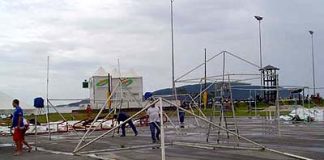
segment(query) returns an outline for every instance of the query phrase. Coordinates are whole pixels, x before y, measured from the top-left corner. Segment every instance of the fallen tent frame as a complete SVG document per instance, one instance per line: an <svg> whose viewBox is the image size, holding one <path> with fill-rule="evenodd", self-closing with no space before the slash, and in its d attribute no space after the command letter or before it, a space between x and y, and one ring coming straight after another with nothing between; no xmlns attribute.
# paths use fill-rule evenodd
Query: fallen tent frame
<svg viewBox="0 0 324 160"><path fill-rule="evenodd" d="M162 101L166 102L191 115L197 118L218 128L226 131L233 135L234 135L260 148L233 147L233 149L248 149L265 151L269 151L278 154L298 159L306 160L310 160L309 158L293 154L272 149L265 146L245 137L237 134L218 125L216 123L212 122L205 118L197 115L194 113L181 107L178 105L170 101L165 99L160 98L155 100L133 115L131 116L126 120L122 123L108 131L100 135L94 139L83 145L82 146L78 145L73 152L76 155L80 155L92 153L103 152L132 149L138 149L148 147L152 146L151 145L141 146L136 146L130 147L123 149L122 148L118 149L95 150L91 151L85 151L81 152L81 150L102 138L111 132L118 127L119 127L128 121L135 117L142 112L152 105L159 102L160 110L160 115L163 115L163 108ZM161 122L161 152L162 160L165 160L165 145L170 145L165 143L164 134L164 130L163 119ZM208 146L209 148L203 147L205 146L193 145L189 145L187 144L186 146L197 148L197 147L205 149L216 148L218 148L218 144L217 146ZM175 145L180 145L182 144L179 142L175 142ZM224 148L231 148L229 147L223 146L219 146L219 148L223 147ZM80 144L82 141L81 139Z"/></svg>

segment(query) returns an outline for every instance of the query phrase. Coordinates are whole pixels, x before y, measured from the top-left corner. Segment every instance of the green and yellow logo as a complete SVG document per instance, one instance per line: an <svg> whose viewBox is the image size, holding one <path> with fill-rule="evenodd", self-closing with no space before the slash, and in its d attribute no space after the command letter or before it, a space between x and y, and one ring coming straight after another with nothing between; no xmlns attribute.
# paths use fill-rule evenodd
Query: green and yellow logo
<svg viewBox="0 0 324 160"><path fill-rule="evenodd" d="M121 79L121 83L123 87L127 87L133 83L133 79L129 78L123 78L125 79ZM109 83L108 79L101 79L103 80L99 80L96 84L97 87L103 87L109 84Z"/></svg>
<svg viewBox="0 0 324 160"><path fill-rule="evenodd" d="M124 87L126 87L132 84L133 82L134 81L130 78L124 78L126 79L122 79L121 82Z"/></svg>
<svg viewBox="0 0 324 160"><path fill-rule="evenodd" d="M108 79L101 79L103 80L98 80L100 81L96 83L97 88L98 87L102 87L108 84L109 80L108 82Z"/></svg>

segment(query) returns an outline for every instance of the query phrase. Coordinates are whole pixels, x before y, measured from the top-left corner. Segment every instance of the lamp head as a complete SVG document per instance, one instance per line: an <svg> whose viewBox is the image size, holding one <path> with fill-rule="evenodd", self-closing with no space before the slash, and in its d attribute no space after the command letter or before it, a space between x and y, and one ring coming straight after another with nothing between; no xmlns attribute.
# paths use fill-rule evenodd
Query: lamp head
<svg viewBox="0 0 324 160"><path fill-rule="evenodd" d="M253 16L259 21L260 21L264 18L263 17L259 16Z"/></svg>
<svg viewBox="0 0 324 160"><path fill-rule="evenodd" d="M310 30L309 32L312 36L314 32Z"/></svg>

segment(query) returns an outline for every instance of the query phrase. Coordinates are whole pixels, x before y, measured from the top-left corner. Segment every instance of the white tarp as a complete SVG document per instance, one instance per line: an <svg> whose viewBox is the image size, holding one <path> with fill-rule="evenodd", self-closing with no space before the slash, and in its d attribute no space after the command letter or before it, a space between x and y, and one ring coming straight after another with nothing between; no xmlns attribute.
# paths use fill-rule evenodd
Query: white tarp
<svg viewBox="0 0 324 160"><path fill-rule="evenodd" d="M286 120L292 120L297 114L301 120L307 120L308 117L312 118L315 121L324 121L324 109L322 108L317 107L311 108L298 107L293 110L287 115L280 116L281 119Z"/></svg>
<svg viewBox="0 0 324 160"><path fill-rule="evenodd" d="M51 133L52 132L72 131L72 126L79 122L80 121L68 121L68 123L60 121L56 121L58 122L50 122ZM106 128L104 129L111 128L112 124L115 126L117 125L117 121L107 120L99 119L98 121L94 123L94 127L97 129ZM10 128L7 126L0 126L0 135L2 136L6 136L10 135ZM40 133L44 133L48 132L48 125L44 123L45 124L39 125L37 127L37 132ZM26 132L28 134L34 134L35 132L35 126L32 124L31 124ZM140 124L139 120L132 121L136 126ZM81 125L83 124L79 124L80 127L85 127ZM125 125L128 126L128 125L129 124Z"/></svg>

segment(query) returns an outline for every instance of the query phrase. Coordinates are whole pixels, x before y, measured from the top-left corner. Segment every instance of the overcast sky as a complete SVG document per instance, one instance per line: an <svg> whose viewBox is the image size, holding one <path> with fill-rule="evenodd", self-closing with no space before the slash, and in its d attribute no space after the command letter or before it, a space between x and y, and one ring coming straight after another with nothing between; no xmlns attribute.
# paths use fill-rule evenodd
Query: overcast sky
<svg viewBox="0 0 324 160"><path fill-rule="evenodd" d="M13 97L21 99L31 104L34 97L46 95L46 74L47 56L50 56L50 77L49 98L87 98L90 91L81 88L81 82L89 77L101 66L108 70L116 69L119 58L122 72L133 69L144 78L144 91L150 91L171 86L171 59L170 0L39 0L29 0L9 1L1 0L0 6L0 90ZM316 74L316 85L324 87L324 75L320 68L324 67L323 59L324 41L324 1L320 0L305 1L301 0L175 0L174 4L175 44L175 73L177 77L204 61L204 48L207 48L207 58L226 50L259 65L259 54L258 23L253 16L258 15L265 17L261 24L262 34L263 65L270 64L280 68L280 85L312 86L311 39L308 30L314 30L314 43ZM236 73L249 72L258 73L257 69L228 57L227 73ZM219 75L221 68L221 60L216 60L208 65L208 75ZM203 76L202 69L186 78Z"/></svg>

